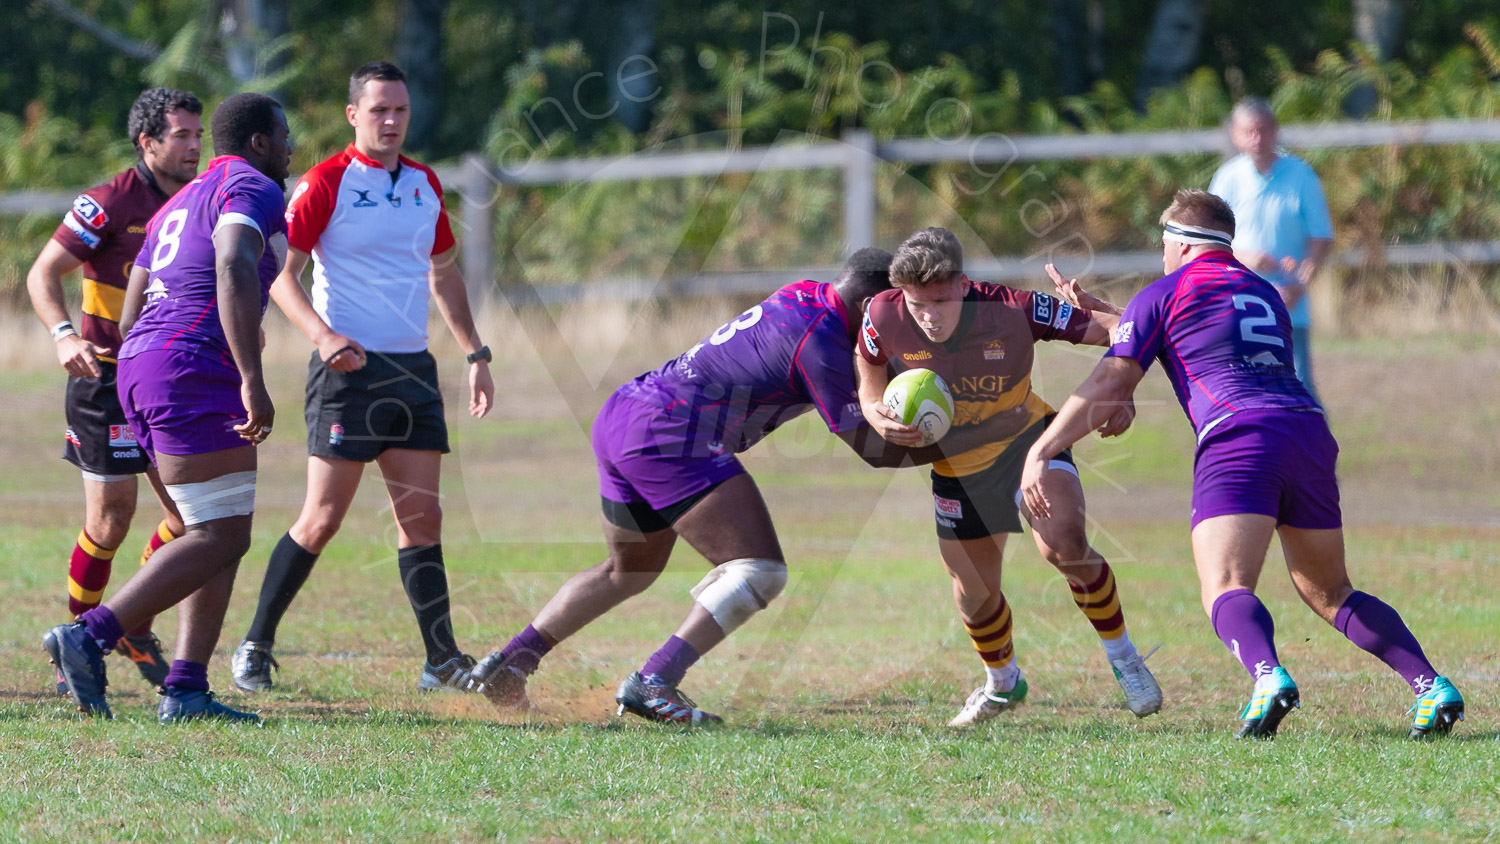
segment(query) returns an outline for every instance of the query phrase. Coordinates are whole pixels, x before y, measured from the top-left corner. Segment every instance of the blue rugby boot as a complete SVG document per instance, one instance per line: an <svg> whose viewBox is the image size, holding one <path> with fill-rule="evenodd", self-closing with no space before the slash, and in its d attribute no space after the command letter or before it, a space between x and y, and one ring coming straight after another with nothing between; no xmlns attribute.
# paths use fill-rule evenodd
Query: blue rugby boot
<svg viewBox="0 0 1500 844"><path fill-rule="evenodd" d="M161 698L158 708L158 721L163 724L179 723L192 720L207 719L241 723L260 724L261 720L258 714L235 710L216 701L212 692L197 690L180 689L175 687L164 687L159 690Z"/></svg>
<svg viewBox="0 0 1500 844"><path fill-rule="evenodd" d="M1407 714L1414 714L1413 724L1408 738L1417 739L1448 734L1456 722L1464 720L1465 705L1461 695L1447 677L1436 677L1428 690L1418 696L1417 703Z"/></svg>
<svg viewBox="0 0 1500 844"><path fill-rule="evenodd" d="M1278 666L1270 672L1259 677L1256 681L1251 699L1241 714L1241 725L1236 734L1236 738L1274 738L1281 720L1294 709L1300 707L1300 694L1296 685L1284 668Z"/></svg>
<svg viewBox="0 0 1500 844"><path fill-rule="evenodd" d="M104 661L104 651L90 635L82 621L52 627L43 637L44 646L63 684L71 695L80 713L113 718L105 697L105 691L108 685Z"/></svg>

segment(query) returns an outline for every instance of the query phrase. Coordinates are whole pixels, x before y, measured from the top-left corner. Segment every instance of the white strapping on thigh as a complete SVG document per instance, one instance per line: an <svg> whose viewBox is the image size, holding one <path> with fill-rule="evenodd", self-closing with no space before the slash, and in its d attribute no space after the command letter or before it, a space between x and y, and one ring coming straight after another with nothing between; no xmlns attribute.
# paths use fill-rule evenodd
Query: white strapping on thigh
<svg viewBox="0 0 1500 844"><path fill-rule="evenodd" d="M167 492L177 506L184 525L188 526L233 516L251 515L254 510L256 471L250 470L227 474L204 482L184 484L169 484L165 486Z"/></svg>

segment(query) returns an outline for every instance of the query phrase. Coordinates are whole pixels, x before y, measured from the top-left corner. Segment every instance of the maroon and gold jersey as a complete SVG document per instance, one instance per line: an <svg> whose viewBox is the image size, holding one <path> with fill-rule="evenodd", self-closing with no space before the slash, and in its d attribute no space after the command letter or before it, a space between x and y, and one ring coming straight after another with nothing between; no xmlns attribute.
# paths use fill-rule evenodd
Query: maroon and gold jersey
<svg viewBox="0 0 1500 844"><path fill-rule="evenodd" d="M1027 428L1054 410L1030 389L1035 341L1062 340L1079 344L1093 322L1091 314L1046 294L975 281L964 300L959 324L950 338L942 343L929 340L911 317L899 289L885 291L872 300L865 315L857 350L871 365L888 365L895 373L914 368L932 369L948 383L955 402L954 425L972 425L1024 403L1030 417ZM934 472L950 477L965 477L989 468L1014 438L1008 437L934 464Z"/></svg>
<svg viewBox="0 0 1500 844"><path fill-rule="evenodd" d="M145 237L147 223L168 198L142 164L117 174L110 182L81 193L52 236L68 253L83 262L81 336L110 354L104 360L113 361L121 342L118 326L130 272Z"/></svg>

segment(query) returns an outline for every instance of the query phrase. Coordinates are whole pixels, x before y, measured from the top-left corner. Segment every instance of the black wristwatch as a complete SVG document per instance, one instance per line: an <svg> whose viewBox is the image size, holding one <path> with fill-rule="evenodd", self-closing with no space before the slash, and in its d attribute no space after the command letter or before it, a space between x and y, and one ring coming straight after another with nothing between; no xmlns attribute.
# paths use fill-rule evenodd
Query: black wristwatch
<svg viewBox="0 0 1500 844"><path fill-rule="evenodd" d="M478 351L466 355L466 360L470 365L481 361L490 362L493 360L492 353L487 345L481 347Z"/></svg>

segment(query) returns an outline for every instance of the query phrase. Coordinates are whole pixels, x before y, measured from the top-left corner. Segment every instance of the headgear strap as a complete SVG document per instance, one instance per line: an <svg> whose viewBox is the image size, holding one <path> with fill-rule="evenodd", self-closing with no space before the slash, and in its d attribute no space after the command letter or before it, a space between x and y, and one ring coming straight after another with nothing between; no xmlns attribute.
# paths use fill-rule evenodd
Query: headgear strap
<svg viewBox="0 0 1500 844"><path fill-rule="evenodd" d="M1174 221L1167 221L1164 226L1163 240L1195 245L1216 245L1229 248L1232 242L1232 238L1228 233L1210 228L1191 225Z"/></svg>

